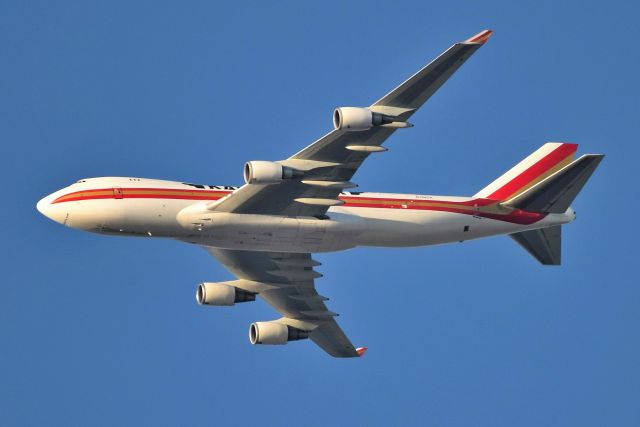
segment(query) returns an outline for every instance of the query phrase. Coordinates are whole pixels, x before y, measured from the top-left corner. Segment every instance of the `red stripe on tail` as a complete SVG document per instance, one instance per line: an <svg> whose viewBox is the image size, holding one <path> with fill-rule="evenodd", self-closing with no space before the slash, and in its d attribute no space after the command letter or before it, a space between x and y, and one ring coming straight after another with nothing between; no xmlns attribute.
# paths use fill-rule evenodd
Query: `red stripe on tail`
<svg viewBox="0 0 640 427"><path fill-rule="evenodd" d="M486 197L495 200L504 200L515 194L524 187L537 180L551 169L561 162L569 157L574 155L577 150L578 144L566 143L562 143L561 145L506 184Z"/></svg>

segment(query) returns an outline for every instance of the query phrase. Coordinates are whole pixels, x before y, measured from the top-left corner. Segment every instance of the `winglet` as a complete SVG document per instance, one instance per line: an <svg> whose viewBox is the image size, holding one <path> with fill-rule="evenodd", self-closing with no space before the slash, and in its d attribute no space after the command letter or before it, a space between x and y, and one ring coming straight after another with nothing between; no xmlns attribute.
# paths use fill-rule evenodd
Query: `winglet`
<svg viewBox="0 0 640 427"><path fill-rule="evenodd" d="M356 349L356 351L359 357L363 357L366 352L369 349L366 347L360 347Z"/></svg>
<svg viewBox="0 0 640 427"><path fill-rule="evenodd" d="M488 39L489 39L493 32L492 30L483 30L483 31L479 33L464 41L463 44L482 44L486 43Z"/></svg>

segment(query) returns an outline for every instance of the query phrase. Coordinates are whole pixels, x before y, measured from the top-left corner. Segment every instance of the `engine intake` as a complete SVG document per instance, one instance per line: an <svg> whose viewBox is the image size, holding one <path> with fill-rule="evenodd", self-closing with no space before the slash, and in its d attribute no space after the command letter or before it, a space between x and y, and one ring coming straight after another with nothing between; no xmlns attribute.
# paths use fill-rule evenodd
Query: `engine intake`
<svg viewBox="0 0 640 427"><path fill-rule="evenodd" d="M303 172L289 167L284 166L278 163L265 161L250 161L245 163L243 175L246 184L271 184L278 183L284 180L301 177L305 174Z"/></svg>
<svg viewBox="0 0 640 427"><path fill-rule="evenodd" d="M216 283L204 282L199 285L196 290L196 301L201 305L226 306L232 306L236 303L254 301L256 294L228 285L221 283Z"/></svg>
<svg viewBox="0 0 640 427"><path fill-rule="evenodd" d="M251 344L283 345L290 341L308 338L309 332L301 330L276 321L269 321L267 322L255 322L250 325L249 333L249 337Z"/></svg>

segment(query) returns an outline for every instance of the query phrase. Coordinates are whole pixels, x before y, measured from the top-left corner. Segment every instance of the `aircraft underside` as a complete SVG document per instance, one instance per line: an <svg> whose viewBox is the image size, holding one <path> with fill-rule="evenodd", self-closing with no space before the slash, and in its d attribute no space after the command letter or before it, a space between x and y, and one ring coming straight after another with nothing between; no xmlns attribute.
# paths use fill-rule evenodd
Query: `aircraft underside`
<svg viewBox="0 0 640 427"><path fill-rule="evenodd" d="M559 265L561 260L561 226L576 219L571 204L604 156L600 154L586 154L574 160L578 144L559 142L547 143L471 197L448 197L419 195L348 192L357 186L352 180L356 172L370 155L387 151L383 144L395 132L414 127L408 120L446 81L468 59L487 42L493 32L485 30L466 40L455 44L404 82L368 107L338 107L333 114L333 130L286 159L277 161L248 160L243 169L245 185L238 187L214 186L138 178L114 177L83 179L40 200L36 208L46 216L68 227L103 234L152 238L170 238L201 245L237 278L226 282L204 282L197 287L196 298L201 305L227 306L256 300L257 294L284 316L275 320L251 323L249 336L251 344L285 344L289 341L309 338L333 357L362 357L366 348L356 348L343 332L325 303L327 298L317 293L314 280L323 276L314 269L322 264L311 257L312 253L344 250L358 246L403 247L433 245L507 234L544 265Z"/></svg>
<svg viewBox="0 0 640 427"><path fill-rule="evenodd" d="M281 251L304 253L331 252L344 250L359 246L382 247L415 247L457 242L496 235L513 233L567 223L574 219L573 211L562 214L548 215L533 224L520 224L474 215L450 212L422 210L418 211L382 208L331 208L327 213L326 218L294 217L236 214L222 214L212 213L189 220L179 214L180 223L193 231L187 236L180 237L181 240L202 245L236 250Z"/></svg>

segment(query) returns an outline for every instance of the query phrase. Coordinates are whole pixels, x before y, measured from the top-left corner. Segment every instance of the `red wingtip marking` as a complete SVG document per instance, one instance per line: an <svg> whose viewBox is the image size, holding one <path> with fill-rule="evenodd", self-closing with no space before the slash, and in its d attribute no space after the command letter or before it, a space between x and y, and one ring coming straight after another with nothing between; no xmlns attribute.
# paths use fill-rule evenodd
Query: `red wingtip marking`
<svg viewBox="0 0 640 427"><path fill-rule="evenodd" d="M486 43L488 39L489 39L493 32L492 30L485 30L464 41L464 43L473 43L482 44Z"/></svg>
<svg viewBox="0 0 640 427"><path fill-rule="evenodd" d="M366 347L360 347L356 349L356 351L359 357L363 357L366 352L369 349Z"/></svg>

